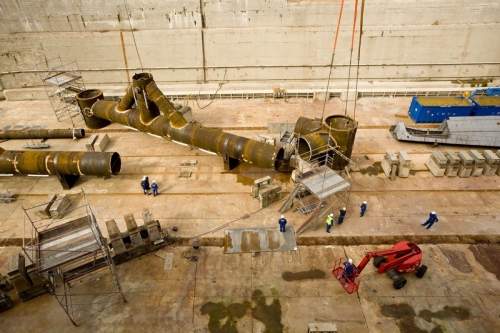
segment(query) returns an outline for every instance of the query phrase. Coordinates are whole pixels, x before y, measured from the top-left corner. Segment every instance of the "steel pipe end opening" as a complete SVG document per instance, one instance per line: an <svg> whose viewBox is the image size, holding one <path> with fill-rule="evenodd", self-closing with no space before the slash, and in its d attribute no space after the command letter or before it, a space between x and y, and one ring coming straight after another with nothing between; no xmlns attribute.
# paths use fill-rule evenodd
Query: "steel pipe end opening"
<svg viewBox="0 0 500 333"><path fill-rule="evenodd" d="M300 158L306 161L307 161L311 160L312 154L312 148L308 141L302 137L301 136L298 140L298 151Z"/></svg>
<svg viewBox="0 0 500 333"><path fill-rule="evenodd" d="M119 154L115 152L113 152L110 161L110 165L111 173L114 175L118 175L121 169L121 159Z"/></svg>
<svg viewBox="0 0 500 333"><path fill-rule="evenodd" d="M98 89L88 89L90 90L85 90L76 94L76 98L81 111L83 115L86 126L91 129L99 129L109 125L111 122L110 120L99 118L93 116L92 108L95 103L99 100L104 100L103 92Z"/></svg>

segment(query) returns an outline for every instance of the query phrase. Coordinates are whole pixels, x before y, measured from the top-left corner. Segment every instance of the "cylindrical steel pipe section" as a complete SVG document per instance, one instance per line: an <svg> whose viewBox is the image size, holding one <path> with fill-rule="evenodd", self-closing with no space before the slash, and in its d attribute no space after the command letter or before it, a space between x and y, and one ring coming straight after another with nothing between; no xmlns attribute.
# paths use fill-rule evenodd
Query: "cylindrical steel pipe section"
<svg viewBox="0 0 500 333"><path fill-rule="evenodd" d="M134 95L136 103L141 115L140 118L142 123L147 124L149 123L160 114L159 110L157 105L149 101L146 91L147 85L153 82L153 78L152 74L148 73L138 73L133 76L133 89L132 91Z"/></svg>
<svg viewBox="0 0 500 333"><path fill-rule="evenodd" d="M323 155L327 153L331 150L329 147L337 148L337 144L334 139L324 132L315 132L302 136L300 136L298 140L298 151L300 158L306 161L309 161L313 159L317 156Z"/></svg>
<svg viewBox="0 0 500 333"><path fill-rule="evenodd" d="M53 175L57 172L66 175L89 175L104 176L117 175L121 169L121 159L118 153L114 152L79 152L57 151L44 152L26 151L5 151L0 156L0 174L26 174Z"/></svg>
<svg viewBox="0 0 500 333"><path fill-rule="evenodd" d="M299 117L297 121L294 129L294 133L298 136L299 135L305 135L321 130L323 125L321 120L317 119L313 119L304 117Z"/></svg>
<svg viewBox="0 0 500 333"><path fill-rule="evenodd" d="M325 123L324 130L329 132L334 137L339 146L338 150L344 155L350 159L356 135L358 122L350 117L343 115L333 115L325 118ZM336 154L334 159L332 168L338 170L342 169L350 163L342 157Z"/></svg>
<svg viewBox="0 0 500 333"><path fill-rule="evenodd" d="M76 99L83 115L86 126L91 129L99 129L109 125L111 122L108 120L103 118L93 117L91 109L95 102L99 100L104 100L103 91L96 89L91 89L80 92L76 95Z"/></svg>
<svg viewBox="0 0 500 333"><path fill-rule="evenodd" d="M125 125L146 132L168 138L178 142L183 143L225 156L266 168L277 169L284 156L284 149L278 147L224 132L218 129L205 127L187 122L180 113L176 111L174 107L157 87L150 74L143 73L134 75L133 91L136 99L141 90L139 98L144 98L143 102L138 101L139 109L122 110L129 102L123 104L99 99L92 104L90 115L94 118L100 118ZM152 103L163 113L145 122L145 118L155 114L151 107ZM147 100L154 101L146 107ZM145 116L147 110L149 115Z"/></svg>
<svg viewBox="0 0 500 333"><path fill-rule="evenodd" d="M85 135L85 129L24 129L22 130L0 130L0 139L37 139L60 138L83 138Z"/></svg>

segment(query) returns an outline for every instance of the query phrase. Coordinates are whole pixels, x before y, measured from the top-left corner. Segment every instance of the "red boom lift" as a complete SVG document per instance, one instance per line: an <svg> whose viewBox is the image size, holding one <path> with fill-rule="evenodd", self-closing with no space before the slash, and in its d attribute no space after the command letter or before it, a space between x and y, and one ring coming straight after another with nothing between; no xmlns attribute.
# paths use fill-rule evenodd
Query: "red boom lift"
<svg viewBox="0 0 500 333"><path fill-rule="evenodd" d="M373 263L378 270L378 274L386 273L394 280L393 285L395 289L399 289L403 288L407 281L404 277L400 277L397 273L406 273L416 271L417 277L422 278L427 270L427 266L420 265L422 258L422 251L417 245L408 241L401 241L396 244L389 250L384 250L366 253L364 258L357 267L353 264L353 272L348 277L348 273L344 273L344 263L347 259L340 259L335 262L332 272L333 276L339 281L344 289L350 294L358 290L360 281L359 276L372 257L375 258Z"/></svg>

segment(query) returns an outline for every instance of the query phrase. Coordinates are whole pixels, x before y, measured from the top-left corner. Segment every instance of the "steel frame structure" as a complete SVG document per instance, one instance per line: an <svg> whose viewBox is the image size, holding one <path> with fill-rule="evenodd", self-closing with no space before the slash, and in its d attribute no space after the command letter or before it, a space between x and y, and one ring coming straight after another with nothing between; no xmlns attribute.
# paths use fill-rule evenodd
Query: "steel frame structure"
<svg viewBox="0 0 500 333"><path fill-rule="evenodd" d="M59 56L45 62L36 64L37 71L50 101L56 116L59 122L64 121L69 121L74 128L84 120L75 97L77 93L85 90L85 85L76 60L68 63L63 63L61 57Z"/></svg>
<svg viewBox="0 0 500 333"><path fill-rule="evenodd" d="M305 154L318 156L308 161L301 159L296 169L300 175L297 175L298 182L296 191L292 192L295 200L298 204L298 210L310 217L297 229L296 234L298 235L304 231L308 225L315 223L330 212L337 216L332 210L342 207L347 207L351 192L351 185L333 170L332 166L334 162L334 154L338 154L352 163L348 158L338 152L332 145L327 145ZM319 224L317 224L315 230L318 228Z"/></svg>
<svg viewBox="0 0 500 333"><path fill-rule="evenodd" d="M126 302L108 246L102 235L83 190L76 194L67 196L69 203L59 212L50 217L41 217L41 212L46 211L46 203L28 208L24 208L24 227L23 250L49 285L53 294L74 325L86 318L118 303Z"/></svg>

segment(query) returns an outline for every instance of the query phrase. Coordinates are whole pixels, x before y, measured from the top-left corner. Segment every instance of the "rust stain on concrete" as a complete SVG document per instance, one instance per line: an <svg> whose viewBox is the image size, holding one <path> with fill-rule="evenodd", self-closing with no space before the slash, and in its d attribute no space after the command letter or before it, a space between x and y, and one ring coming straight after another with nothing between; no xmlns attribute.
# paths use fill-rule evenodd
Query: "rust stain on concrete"
<svg viewBox="0 0 500 333"><path fill-rule="evenodd" d="M492 273L496 276L499 281L500 279L500 246L497 244L487 244L483 245L472 245L468 247L474 255L476 261L480 263L486 270Z"/></svg>
<svg viewBox="0 0 500 333"><path fill-rule="evenodd" d="M468 273L472 271L472 267L469 263L465 257L465 255L461 252L454 250L448 250L441 248L440 247L441 252L445 255L449 262L453 267L461 272L466 273Z"/></svg>
<svg viewBox="0 0 500 333"><path fill-rule="evenodd" d="M275 230L268 230L267 229L266 234L268 241L268 249L271 251L279 249L279 248L281 245L278 232Z"/></svg>
<svg viewBox="0 0 500 333"><path fill-rule="evenodd" d="M254 231L244 231L242 232L241 241L241 248L242 252L259 252L261 251L260 246L260 241L258 232Z"/></svg>

